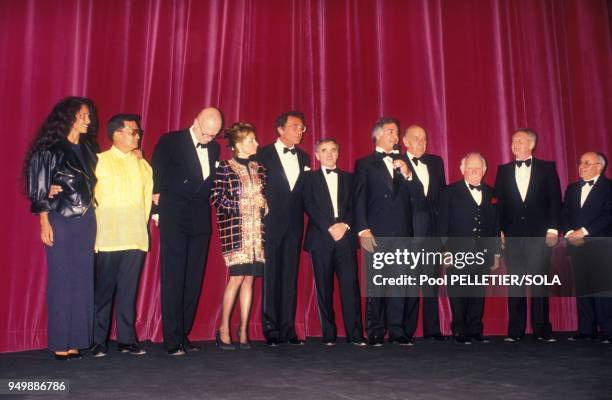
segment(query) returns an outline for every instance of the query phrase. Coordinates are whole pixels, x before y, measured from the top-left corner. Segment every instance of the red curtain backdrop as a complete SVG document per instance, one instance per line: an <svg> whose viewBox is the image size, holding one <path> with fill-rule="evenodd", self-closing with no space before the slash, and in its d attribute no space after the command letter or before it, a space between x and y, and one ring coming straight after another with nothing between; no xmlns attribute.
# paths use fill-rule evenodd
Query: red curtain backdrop
<svg viewBox="0 0 612 400"><path fill-rule="evenodd" d="M46 267L37 218L29 214L29 205L20 192L20 170L23 156L39 124L59 99L70 94L91 97L96 103L102 124L99 139L103 150L110 146L102 128L111 115L118 112L136 112L143 116L145 154L150 156L158 137L165 132L190 125L199 109L212 104L223 110L227 125L239 119L255 123L261 144L275 141L274 118L283 111L296 108L305 112L308 128L302 147L313 154L315 140L326 135L337 138L341 146L340 167L351 170L356 160L373 150L368 131L380 115L397 116L404 125L419 123L429 131L429 152L443 156L450 181L459 179L458 161L467 151L480 150L489 161L488 183L493 182L497 164L511 160L510 135L512 128L530 126L541 135L536 156L556 161L563 187L577 177L575 162L583 151L596 149L612 157L612 64L610 34L610 2L605 0L377 0L300 1L296 0L127 1L121 0L0 0L0 102L2 178L0 249L0 352L46 348ZM151 226L152 245L143 271L138 299L137 328L140 340L161 341L159 274L159 235ZM191 338L197 340L212 339L219 318L226 273L216 236L212 242L199 310ZM310 258L302 254L296 327L300 336L320 336ZM551 318L555 331L576 329L574 299L552 299ZM487 299L485 321L486 334L504 334L506 326L505 299ZM253 305L251 338L261 338L259 289ZM440 302L443 329L448 334L450 314L444 299Z"/></svg>

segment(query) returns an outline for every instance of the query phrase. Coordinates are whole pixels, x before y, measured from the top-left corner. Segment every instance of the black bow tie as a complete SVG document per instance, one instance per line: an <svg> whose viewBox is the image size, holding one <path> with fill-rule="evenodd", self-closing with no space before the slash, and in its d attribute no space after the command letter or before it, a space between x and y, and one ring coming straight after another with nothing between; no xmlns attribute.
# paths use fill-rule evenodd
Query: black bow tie
<svg viewBox="0 0 612 400"><path fill-rule="evenodd" d="M415 166L419 166L418 165L420 158L416 157L412 157L412 161L414 162Z"/></svg>
<svg viewBox="0 0 612 400"><path fill-rule="evenodd" d="M590 179L592 180L585 181L581 181L581 187L585 186L587 183L589 186L593 186L594 184L594 179Z"/></svg>
<svg viewBox="0 0 612 400"><path fill-rule="evenodd" d="M526 167L530 167L532 162L532 158L525 160L519 160L515 161L516 165L516 166L520 168L523 164L524 163Z"/></svg>
<svg viewBox="0 0 612 400"><path fill-rule="evenodd" d="M338 174L339 170L337 167L333 169L328 169L326 168L325 170L327 174L329 174L333 172L334 173Z"/></svg>
<svg viewBox="0 0 612 400"><path fill-rule="evenodd" d="M284 147L283 152L284 155L285 153L289 152L293 155L295 155L297 151L295 147L290 149L286 147Z"/></svg>
<svg viewBox="0 0 612 400"><path fill-rule="evenodd" d="M475 190L482 191L482 189L481 185L473 186L475 185L468 184L470 189L471 190Z"/></svg>
<svg viewBox="0 0 612 400"><path fill-rule="evenodd" d="M208 144L197 143L196 145L196 149L199 148L207 149L208 148Z"/></svg>
<svg viewBox="0 0 612 400"><path fill-rule="evenodd" d="M384 159L385 157L389 157L393 158L394 153L390 152L392 153L379 152L377 151L376 153L379 158Z"/></svg>

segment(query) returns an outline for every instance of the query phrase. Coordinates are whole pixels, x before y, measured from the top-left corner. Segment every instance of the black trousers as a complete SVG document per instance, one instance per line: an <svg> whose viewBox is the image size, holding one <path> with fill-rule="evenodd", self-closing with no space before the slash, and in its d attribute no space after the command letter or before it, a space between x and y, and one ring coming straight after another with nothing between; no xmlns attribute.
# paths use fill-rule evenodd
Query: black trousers
<svg viewBox="0 0 612 400"><path fill-rule="evenodd" d="M578 316L578 333L593 336L597 335L599 325L602 335L608 337L612 337L612 299L603 297L576 297Z"/></svg>
<svg viewBox="0 0 612 400"><path fill-rule="evenodd" d="M117 339L119 343L128 344L135 343L137 339L134 326L136 312L135 304L140 275L144 259L146 253L140 250L125 250L121 251L98 252L96 258L96 275L94 300L95 308L94 344L106 344L111 324L113 300L114 296L116 305L116 317Z"/></svg>
<svg viewBox="0 0 612 400"><path fill-rule="evenodd" d="M451 328L453 335L481 335L483 332L483 326L482 319L484 311L484 297L449 297L452 315L452 319Z"/></svg>
<svg viewBox="0 0 612 400"><path fill-rule="evenodd" d="M512 237L507 239L506 252L507 269L510 274L545 274L549 271L551 251L546 245L543 237L536 240L532 238ZM525 334L527 313L526 287L509 287L508 310L509 315L508 330L508 336L521 336ZM552 328L549 317L549 302L544 288L532 287L531 310L531 322L534 335L539 336L546 336L552 334Z"/></svg>
<svg viewBox="0 0 612 400"><path fill-rule="evenodd" d="M402 337L406 337L404 332L403 321L405 297L368 297L366 307L366 316L367 324L366 326L368 338L371 340L375 338L383 338L385 334L385 320L386 322L386 329L389 334L389 340L393 340Z"/></svg>
<svg viewBox="0 0 612 400"><path fill-rule="evenodd" d="M268 339L272 338L282 341L286 341L297 338L294 325L297 297L297 282L300 250L302 239L301 234L288 233L279 239L266 238L265 247L266 260L264 269L263 284L262 319L264 336Z"/></svg>
<svg viewBox="0 0 612 400"><path fill-rule="evenodd" d="M340 291L342 311L347 340L352 341L363 340L363 326L361 320L361 304L357 272L357 262L354 250L345 238L329 246L321 246L312 249L311 253L321 326L324 340L332 341L336 339L337 335L333 305L334 272L337 276Z"/></svg>
<svg viewBox="0 0 612 400"><path fill-rule="evenodd" d="M423 336L427 337L440 334L438 291L438 286L426 285L421 288L422 292L422 297L423 307L422 311L423 327ZM419 298L417 292L417 297L406 297L405 302L403 322L406 337L412 337L416 331L418 322L419 312ZM436 278L440 276L440 270L439 266L424 266L420 269L416 267L419 272L430 277Z"/></svg>
<svg viewBox="0 0 612 400"><path fill-rule="evenodd" d="M160 277L161 285L162 320L163 328L164 344L166 348L174 347L185 343L194 321L199 300L209 247L210 235L194 235L184 231L174 224L166 223L161 218L160 225L161 271Z"/></svg>

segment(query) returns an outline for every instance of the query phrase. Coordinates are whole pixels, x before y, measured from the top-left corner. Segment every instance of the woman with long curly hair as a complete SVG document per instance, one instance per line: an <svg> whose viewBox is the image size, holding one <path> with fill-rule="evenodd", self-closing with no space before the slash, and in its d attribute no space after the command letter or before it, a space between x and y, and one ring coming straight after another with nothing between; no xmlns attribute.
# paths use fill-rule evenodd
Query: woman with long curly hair
<svg viewBox="0 0 612 400"><path fill-rule="evenodd" d="M94 249L96 226L93 204L93 194L98 147L96 140L97 120L95 107L89 99L78 97L68 97L56 104L41 126L26 155L23 171L28 196L31 202L31 212L39 215L41 229L40 236L47 253L48 278L47 287L48 322L48 347L58 360L81 358L80 349L89 348L92 342L94 275ZM50 198L50 185L61 187L61 191Z"/></svg>

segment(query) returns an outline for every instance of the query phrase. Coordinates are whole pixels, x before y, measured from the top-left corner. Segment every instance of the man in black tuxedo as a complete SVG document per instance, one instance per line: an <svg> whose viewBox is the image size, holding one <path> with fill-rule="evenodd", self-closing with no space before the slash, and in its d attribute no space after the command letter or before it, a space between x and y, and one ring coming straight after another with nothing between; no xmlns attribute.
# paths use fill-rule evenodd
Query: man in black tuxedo
<svg viewBox="0 0 612 400"><path fill-rule="evenodd" d="M531 129L518 129L513 134L511 147L516 160L498 167L495 186L499 199L502 236L506 242L506 262L509 274L544 274L549 270L551 250L558 242L558 233L561 223L561 193L559 179L554 162L539 160L532 156L537 140L537 135ZM542 288L532 287L531 319L534 335L539 341L554 342L549 316L548 297ZM516 342L524 336L526 325L526 307L525 288L510 287L508 301L509 320L507 342Z"/></svg>
<svg viewBox="0 0 612 400"><path fill-rule="evenodd" d="M294 324L297 298L297 282L300 253L303 235L304 214L303 197L304 173L310 170L310 156L298 147L306 128L303 114L297 110L281 114L276 121L278 138L275 142L260 149L254 158L266 168L267 180L264 193L269 207L269 212L265 218L265 252L266 258L263 281L263 297L262 306L263 332L269 346L276 346L283 341L293 345L301 345L305 343L297 337Z"/></svg>
<svg viewBox="0 0 612 400"><path fill-rule="evenodd" d="M439 229L440 235L448 238L446 249L454 254L469 252L475 254L479 252L484 255L481 262L470 266L457 263L450 265L447 274L476 275L486 274L488 270L495 270L500 266L499 221L494 189L481 181L487 168L485 159L478 153L469 153L461 161L460 168L464 178L450 185L442 192L440 200ZM485 288L480 286L472 287L462 287L458 285L447 285L452 314L452 330L455 341L462 344L486 343L490 341L482 335L483 331L482 316L483 318Z"/></svg>
<svg viewBox="0 0 612 400"><path fill-rule="evenodd" d="M587 152L581 156L578 166L580 180L569 185L565 193L563 207L563 224L565 236L569 243L568 252L571 256L576 278L578 321L578 333L568 339L574 341L589 340L597 337L597 325L601 328L604 343L612 342L612 299L605 297L588 297L597 292L611 290L609 272L601 263L610 263L610 236L612 236L612 181L602 174L606 164L605 158L596 152Z"/></svg>
<svg viewBox="0 0 612 400"><path fill-rule="evenodd" d="M383 117L376 122L371 133L376 149L374 153L357 161L355 172L354 194L355 198L355 229L358 234L363 250L372 253L376 245L376 237L412 237L413 233L410 202L411 179L412 175L405 162L397 152L392 152L399 141L399 122L394 118ZM404 298L396 296L392 297L383 297L367 296L367 322L366 327L370 345L381 346L387 329L391 343L402 345L413 345L413 339L405 335L403 324L404 306Z"/></svg>
<svg viewBox="0 0 612 400"><path fill-rule="evenodd" d="M324 344L330 346L335 344L337 335L333 305L334 271L338 279L341 297L342 311L348 343L359 346L365 346L361 316L361 304L357 273L357 262L355 253L357 245L356 238L352 227L354 218L352 192L352 174L341 170L336 165L340 148L334 139L320 139L316 145L316 158L321 162L321 168L306 175L304 186L304 203L309 220L304 247L311 254Z"/></svg>
<svg viewBox="0 0 612 400"><path fill-rule="evenodd" d="M432 238L422 241L428 250L436 251L440 249L437 230L438 204L440 194L446 185L445 173L442 158L436 155L426 154L427 144L427 133L423 128L417 125L411 125L405 131L403 142L407 149L406 160L408 166L412 173L414 185L411 200L413 225L415 238ZM434 286L424 286L423 291L423 337L441 341L447 338L441 334L439 320L438 289ZM405 336L412 337L417 329L419 306L419 297L407 297L405 306L404 319ZM434 265L430 266L419 266L419 272L424 273L432 277L438 277L440 273L439 266Z"/></svg>
<svg viewBox="0 0 612 400"><path fill-rule="evenodd" d="M220 148L214 139L222 127L222 115L216 108L206 108L200 112L189 129L169 133L161 136L155 148L152 160L154 184L154 202L158 205L161 258L161 290L164 343L169 355L184 355L186 350L197 351L199 347L189 341L187 337L192 327L197 308L207 257L211 232L211 217L209 197L214 180L214 171L219 158Z"/></svg>

